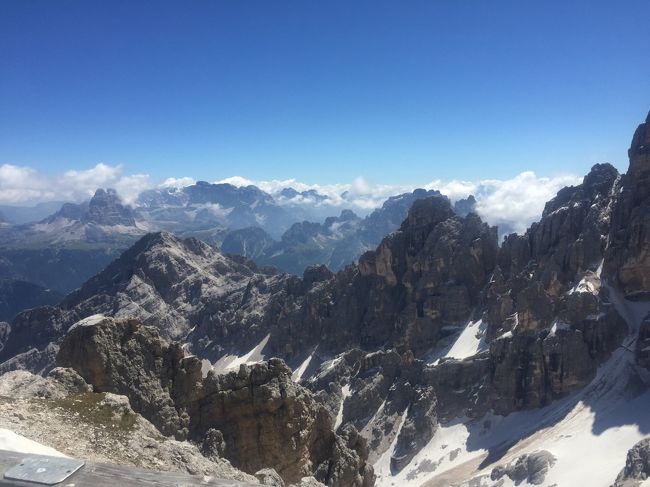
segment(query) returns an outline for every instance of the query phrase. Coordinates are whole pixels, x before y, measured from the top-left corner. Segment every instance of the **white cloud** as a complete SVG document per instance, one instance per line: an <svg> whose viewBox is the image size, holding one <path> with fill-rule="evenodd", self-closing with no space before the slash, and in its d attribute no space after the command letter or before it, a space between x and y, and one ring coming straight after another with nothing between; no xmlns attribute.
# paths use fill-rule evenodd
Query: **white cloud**
<svg viewBox="0 0 650 487"><path fill-rule="evenodd" d="M345 183L324 185L303 183L293 179L265 181L257 181L235 176L219 181L237 186L255 185L273 195L278 195L282 189L291 187L300 192L312 189L328 198L323 202L315 203L313 199L299 196L289 200L277 199L284 204L327 205L334 207L346 207L364 213L381 206L389 196L412 191L419 187L438 190L454 201L461 199L473 194L477 200L477 211L482 218L492 225L499 225L503 230L523 233L532 222L538 220L547 201L554 197L558 190L566 186L580 184L582 178L572 175L561 175L553 177L539 177L534 172L526 171L511 178L502 180L496 179L474 181L456 180L446 181L434 180L426 184L414 185L396 185L374 184L361 177L356 178L352 183Z"/></svg>
<svg viewBox="0 0 650 487"><path fill-rule="evenodd" d="M179 177L181 178L170 177L163 181L158 187L164 188L168 187L175 188L180 188L192 185L196 182L193 178L189 177Z"/></svg>
<svg viewBox="0 0 650 487"><path fill-rule="evenodd" d="M151 187L148 174L136 174L135 175L121 176L112 184L104 184L105 187L111 187L115 189L125 204L132 205L136 202L138 195Z"/></svg>
<svg viewBox="0 0 650 487"><path fill-rule="evenodd" d="M554 177L539 177L532 172L528 171L507 180L483 180L476 190L477 206L477 213L492 225L509 226L518 233L523 233L532 222L538 220L547 201L554 197L562 187L579 184L583 179L572 175L565 175Z"/></svg>
<svg viewBox="0 0 650 487"><path fill-rule="evenodd" d="M119 176L123 169L122 165L110 166L103 163L99 163L92 168L84 170L70 170L65 172L60 180L61 184L68 186L68 189L77 188L82 188L87 192L89 187L92 195L92 188L102 187L108 182L114 182Z"/></svg>
<svg viewBox="0 0 650 487"><path fill-rule="evenodd" d="M93 167L83 170L70 170L58 175L50 176L28 167L8 164L0 165L0 202L10 204L31 204L44 201L81 201L90 198L98 188L114 188L127 205L133 203L140 192L151 187L148 174L141 174L123 175L123 165L112 166L103 163L99 163Z"/></svg>
<svg viewBox="0 0 650 487"><path fill-rule="evenodd" d="M0 165L0 202L5 203L10 203L39 200L55 199L56 191L48 183L47 178L37 171L28 167L17 166L9 164Z"/></svg>
<svg viewBox="0 0 650 487"><path fill-rule="evenodd" d="M239 187L253 185L274 196L280 203L291 204L342 207L352 207L352 209L369 210L380 207L388 197L399 193L408 192L420 186L414 185L385 185L371 183L359 175L352 183L315 184L301 182L295 179L275 180L253 180L238 176L234 176L214 182L231 184ZM299 192L314 190L327 198L323 201L317 201L312 198L299 195L289 200L277 196L285 188L292 188Z"/></svg>
<svg viewBox="0 0 650 487"><path fill-rule="evenodd" d="M509 179L492 179L475 181L455 180L448 181L434 180L425 184L400 185L390 184L376 184L360 176L349 183L321 184L308 184L295 179L275 180L252 180L237 175L216 182L243 186L254 185L274 196L280 204L312 206L320 207L323 214L336 214L343 208L350 208L361 214L365 214L382 205L389 196L411 191L418 187L437 189L454 201L472 194L477 198L477 211L483 219L493 225L500 225L504 230L522 232L534 221L540 217L544 204L564 186L579 184L582 179L572 175L563 175L552 177L541 177L528 170ZM32 168L8 164L0 165L0 204L31 204L43 201L82 201L92 196L97 188L114 188L127 204L134 203L139 193L156 186L148 174L125 174L123 165L111 165L100 163L86 170L70 170L58 175L49 176ZM326 198L322 200L309 196L298 196L292 199L280 197L279 193L290 186L299 192L314 190ZM187 177L169 177L156 187L184 187L195 183L194 179Z"/></svg>

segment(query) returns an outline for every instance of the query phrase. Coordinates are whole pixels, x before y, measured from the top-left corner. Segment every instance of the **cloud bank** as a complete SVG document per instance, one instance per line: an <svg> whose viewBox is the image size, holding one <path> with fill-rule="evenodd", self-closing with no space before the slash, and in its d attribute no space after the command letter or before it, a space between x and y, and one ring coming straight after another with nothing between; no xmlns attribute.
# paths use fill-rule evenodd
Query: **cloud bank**
<svg viewBox="0 0 650 487"><path fill-rule="evenodd" d="M131 204L135 201L140 192L151 187L150 178L145 174L135 174L125 175L123 165L112 166L103 163L99 163L93 167L83 170L70 170L58 175L53 176L47 175L32 168L7 164L0 165L0 204L28 205L46 201L81 201L90 198L97 188L114 188L126 203Z"/></svg>
<svg viewBox="0 0 650 487"><path fill-rule="evenodd" d="M315 184L305 184L294 179L265 181L259 180L251 180L237 176L218 181L239 186L254 185L273 195L282 202L282 198L277 196L283 189L291 187L299 192L314 190L328 198L322 201L307 197L299 196L283 203L329 205L333 207L350 207L356 210L371 210L381 206L388 197L420 188L438 190L454 202L473 194L477 200L477 213L486 221L492 225L497 225L506 232L523 233L529 225L540 217L546 202L552 198L562 187L580 184L583 178L573 175L563 175L552 177L540 177L530 170L505 180L493 179L474 181L454 180L450 181L434 180L425 184L401 185L372 184L360 177L349 183L325 185Z"/></svg>
<svg viewBox="0 0 650 487"><path fill-rule="evenodd" d="M564 186L580 184L582 178L572 175L563 175L552 177L541 177L530 171L525 171L509 179L493 179L474 181L455 180L449 181L435 180L412 185L378 184L359 177L349 183L327 184L308 184L295 179L275 180L251 180L237 175L216 182L241 186L254 185L274 196L280 204L320 207L322 211L335 214L344 208L350 208L363 215L382 205L389 196L412 191L417 188L436 189L454 201L473 194L477 200L477 211L483 219L493 225L499 225L503 230L521 233L540 216L545 203L550 199ZM127 204L135 204L139 192L156 187L182 187L194 184L195 180L188 177L170 177L155 183L148 174L126 174L123 166L100 163L86 170L70 170L54 176L47 175L32 168L8 164L0 165L0 204L32 204L45 201L81 201L90 198L98 187L114 188ZM308 193L289 198L281 195L281 190L291 187L300 193L312 190L318 194Z"/></svg>

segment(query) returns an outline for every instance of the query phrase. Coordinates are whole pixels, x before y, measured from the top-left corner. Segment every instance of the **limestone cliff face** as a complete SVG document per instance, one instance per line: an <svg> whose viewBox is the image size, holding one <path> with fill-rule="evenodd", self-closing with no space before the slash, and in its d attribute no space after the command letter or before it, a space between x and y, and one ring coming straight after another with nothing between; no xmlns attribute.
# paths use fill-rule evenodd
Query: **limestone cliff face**
<svg viewBox="0 0 650 487"><path fill-rule="evenodd" d="M541 219L522 236L512 235L506 238L499 252L497 266L482 294L482 320L487 324L486 339L491 342L489 350L490 404L498 411L506 412L523 407L536 407L588 383L594 376L597 366L605 360L619 344L627 332L625 323L612 306L608 291L601 283L599 268L606 252L611 210L619 185L618 171L608 164L595 165L579 186L562 189L555 198L547 203Z"/></svg>
<svg viewBox="0 0 650 487"><path fill-rule="evenodd" d="M614 206L609 237L609 244L604 265L605 275L622 288L628 295L650 293L650 113L645 122L638 126L628 152L630 163L628 171L623 177L620 191Z"/></svg>
<svg viewBox="0 0 650 487"><path fill-rule="evenodd" d="M69 331L61 345L57 361L62 366L73 368L98 392L112 392L128 396L134 409L153 422L163 433L183 439L187 438L203 443L206 449L219 452L240 469L253 473L265 467L272 467L288 482L298 482L303 476L314 475L328 485L367 487L374 483L373 468L366 464L367 452L365 443L352 428L337 436L332 430L332 420L326 409L315 401L311 393L291 380L291 371L280 359L272 359L225 375L203 374L201 360L193 356L186 357L180 345L163 341L154 328L144 326L136 320L115 320L111 318L98 318L79 323Z"/></svg>
<svg viewBox="0 0 650 487"><path fill-rule="evenodd" d="M629 487L642 485L643 481L650 478L650 439L646 439L639 442L632 448L628 451L625 466L621 471L612 487Z"/></svg>
<svg viewBox="0 0 650 487"><path fill-rule="evenodd" d="M82 221L95 223L99 225L114 225L135 226L135 218L133 210L127 206L123 205L114 189L98 189L89 202L86 213L83 216Z"/></svg>
<svg viewBox="0 0 650 487"><path fill-rule="evenodd" d="M357 347L367 350L396 347L399 351L411 350L416 354L435 346L445 326L466 322L479 297L480 291L495 265L497 246L496 230L483 223L474 213L462 218L455 215L448 200L443 197L432 197L416 201L399 231L387 236L375 251L368 252L362 256L358 266L351 266L310 290L294 308L284 306L277 320L278 333L271 335L270 345L280 355L290 357L298 351L318 345L320 350L338 353Z"/></svg>

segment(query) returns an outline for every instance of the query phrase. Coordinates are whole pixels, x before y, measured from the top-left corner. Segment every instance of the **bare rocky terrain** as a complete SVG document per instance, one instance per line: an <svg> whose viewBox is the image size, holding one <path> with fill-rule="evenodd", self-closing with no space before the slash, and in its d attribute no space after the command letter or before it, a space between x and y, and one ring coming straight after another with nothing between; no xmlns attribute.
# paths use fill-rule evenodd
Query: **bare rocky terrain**
<svg viewBox="0 0 650 487"><path fill-rule="evenodd" d="M414 201L401 225L353 264L336 273L323 266L311 266L299 277L264 268L243 257L230 256L195 238L181 239L165 232L146 235L58 305L25 311L1 329L0 369L7 384L18 379L17 368L46 376L64 368L92 388L90 411L103 401L120 402L111 393L127 399L139 426L160 435L162 456L182 447L200 453L217 465L231 465L249 475L270 467L288 484L311 476L328 486L423 485L507 486L514 485L639 485L647 476L648 407L650 403L647 341L650 327L650 118L636 130L629 152L630 168L623 176L610 164L595 164L579 186L565 188L546 204L542 217L522 235L508 235L500 245L497 231L473 213L458 212L445 197L436 195ZM588 469L575 460L580 453L596 459ZM28 413L36 399L18 399ZM9 397L18 395L16 388L5 386Z"/></svg>

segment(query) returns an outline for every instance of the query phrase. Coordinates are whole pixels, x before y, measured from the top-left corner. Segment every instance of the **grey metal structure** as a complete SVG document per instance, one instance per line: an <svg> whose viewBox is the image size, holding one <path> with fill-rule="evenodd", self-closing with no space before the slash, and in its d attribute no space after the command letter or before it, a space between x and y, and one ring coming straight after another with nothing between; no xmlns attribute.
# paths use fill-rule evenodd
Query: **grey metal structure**
<svg viewBox="0 0 650 487"><path fill-rule="evenodd" d="M129 466L102 464L79 460L20 453L0 450L0 487L37 487L47 485L54 485L62 487L106 487L110 486L129 487L155 486L168 487L188 487L203 486L226 487L252 487L260 484L253 484L204 476L197 476L176 472L157 472Z"/></svg>
<svg viewBox="0 0 650 487"><path fill-rule="evenodd" d="M47 485L53 485L62 482L71 476L82 467L85 465L85 461L61 457L37 456L31 456L26 458L21 462L12 467L4 473L4 478L8 480L17 480Z"/></svg>

